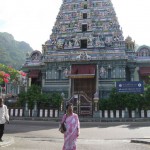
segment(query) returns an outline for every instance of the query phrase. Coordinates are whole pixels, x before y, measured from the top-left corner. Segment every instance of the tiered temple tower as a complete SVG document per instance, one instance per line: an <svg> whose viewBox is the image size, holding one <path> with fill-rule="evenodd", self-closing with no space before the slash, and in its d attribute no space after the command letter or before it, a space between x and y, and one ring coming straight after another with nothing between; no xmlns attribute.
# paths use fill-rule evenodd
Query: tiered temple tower
<svg viewBox="0 0 150 150"><path fill-rule="evenodd" d="M122 31L119 24L112 4L110 0L64 0L59 13L55 24L53 28L51 36L49 41L47 41L43 47L44 52L59 51L71 51L75 52L82 51L92 51L97 50L101 52L106 52L106 50L118 50L119 48L119 54L121 51L124 55L125 44L124 43L124 39L122 33Z"/></svg>
<svg viewBox="0 0 150 150"><path fill-rule="evenodd" d="M63 1L49 40L45 42L42 46L42 65L41 69L42 73L42 88L43 92L57 92L62 93L65 101L71 101L75 104L75 108L76 112L80 115L93 115L93 112L97 110L98 106L97 103L99 99L108 97L111 90L115 85L115 81L119 81L134 80L133 77L134 70L133 51L132 52L128 49L126 49L126 46L122 31L117 19L115 11L112 4L111 0L63 0Z"/></svg>

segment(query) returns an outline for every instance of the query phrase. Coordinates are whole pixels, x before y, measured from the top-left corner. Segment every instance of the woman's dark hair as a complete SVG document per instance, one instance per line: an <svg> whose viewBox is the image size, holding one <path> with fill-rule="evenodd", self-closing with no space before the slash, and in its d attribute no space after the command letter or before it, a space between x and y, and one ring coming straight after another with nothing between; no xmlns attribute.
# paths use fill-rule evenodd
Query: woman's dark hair
<svg viewBox="0 0 150 150"><path fill-rule="evenodd" d="M67 110L69 106L73 106L73 104L72 103L68 103L66 106L66 108Z"/></svg>

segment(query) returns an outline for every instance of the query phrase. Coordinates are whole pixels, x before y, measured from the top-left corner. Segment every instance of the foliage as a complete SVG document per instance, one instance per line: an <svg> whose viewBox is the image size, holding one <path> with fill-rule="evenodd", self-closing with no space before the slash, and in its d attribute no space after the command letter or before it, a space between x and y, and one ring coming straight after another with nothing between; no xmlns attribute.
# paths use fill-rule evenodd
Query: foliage
<svg viewBox="0 0 150 150"><path fill-rule="evenodd" d="M4 32L0 32L0 55L1 53L0 58L0 63L5 64L5 65L10 66L10 64L13 68L17 69L21 68L22 65L25 61L26 57L26 53L28 52L32 52L33 50L30 46L30 45L24 42L20 42L16 41L12 35L8 33Z"/></svg>
<svg viewBox="0 0 150 150"><path fill-rule="evenodd" d="M53 93L51 96L51 102L54 107L58 107L59 106L60 107L62 99L61 94L57 93Z"/></svg>
<svg viewBox="0 0 150 150"><path fill-rule="evenodd" d="M41 88L40 87L36 85L32 85L27 91L27 98L29 105L29 107L33 108L34 107L34 103L35 101L39 101L40 100L41 92Z"/></svg>
<svg viewBox="0 0 150 150"><path fill-rule="evenodd" d="M147 88L144 95L145 101L145 106L144 104L145 109L150 109L150 86L147 86Z"/></svg>
<svg viewBox="0 0 150 150"><path fill-rule="evenodd" d="M0 84L11 82L13 82L13 83L18 81L18 78L21 76L19 75L23 76L27 76L26 75L24 72L20 71L19 71L9 66L3 65L5 64L0 64Z"/></svg>
<svg viewBox="0 0 150 150"><path fill-rule="evenodd" d="M131 93L118 93L116 90L116 88L113 88L110 95L108 99L102 99L100 102L100 109L105 110L103 109L108 110L119 110L127 108L131 110L135 110L136 108L143 109L145 108L145 101L143 95Z"/></svg>
<svg viewBox="0 0 150 150"><path fill-rule="evenodd" d="M61 102L62 98L60 94L58 93L50 93L52 94L46 93L41 93L41 87L40 87L36 85L32 85L27 91L28 92L21 92L19 95L19 99L21 106L24 106L27 100L28 102L29 108L33 109L34 105L35 100L36 101L38 105L38 107L60 107Z"/></svg>

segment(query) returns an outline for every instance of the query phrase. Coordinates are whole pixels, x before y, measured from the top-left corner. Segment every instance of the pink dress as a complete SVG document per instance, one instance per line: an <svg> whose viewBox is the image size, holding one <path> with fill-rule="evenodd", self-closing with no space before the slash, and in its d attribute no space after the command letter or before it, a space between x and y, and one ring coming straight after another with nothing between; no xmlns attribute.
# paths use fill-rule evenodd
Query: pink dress
<svg viewBox="0 0 150 150"><path fill-rule="evenodd" d="M76 150L76 143L78 136L78 131L80 131L80 125L78 117L78 115L74 113L70 116L67 116L66 118L66 114L63 116L61 124L65 119L65 121L67 130L64 134L64 142L63 149L61 150Z"/></svg>

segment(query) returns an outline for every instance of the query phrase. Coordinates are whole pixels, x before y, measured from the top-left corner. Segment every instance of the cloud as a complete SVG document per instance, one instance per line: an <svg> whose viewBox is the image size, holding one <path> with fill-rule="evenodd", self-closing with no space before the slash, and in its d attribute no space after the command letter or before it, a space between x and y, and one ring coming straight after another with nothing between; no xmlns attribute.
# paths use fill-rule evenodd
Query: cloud
<svg viewBox="0 0 150 150"><path fill-rule="evenodd" d="M7 25L6 21L1 19L0 20L0 28L2 29L6 27Z"/></svg>
<svg viewBox="0 0 150 150"><path fill-rule="evenodd" d="M60 7L62 3L62 0L0 0L0 32L8 32L13 35L16 40L21 41L25 41L31 45L34 49L41 50L43 46L40 46L46 42L49 38L52 29L55 23L58 12ZM150 0L112 0L113 5L115 9L118 19L123 31L125 39L129 34L135 42L141 44L146 44L150 43L150 39L148 33L150 33L150 10L149 12L150 4Z"/></svg>
<svg viewBox="0 0 150 150"><path fill-rule="evenodd" d="M4 0L6 1L0 0L0 5L1 3L2 8L0 11L0 23L2 23L0 27L0 32L8 32L14 35L15 39L21 41L25 41L29 43L34 49L38 49L41 50L42 46L41 46L45 41L49 39L49 35L51 34L51 29L54 24L60 5L62 0L58 0L59 2L57 3L53 2L54 6L56 7L52 7L52 2L53 1L47 0ZM3 23L3 28L2 26Z"/></svg>

